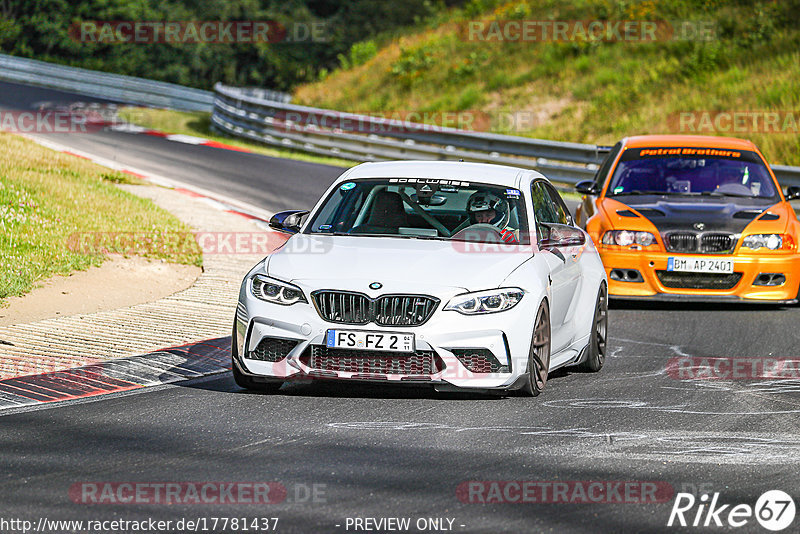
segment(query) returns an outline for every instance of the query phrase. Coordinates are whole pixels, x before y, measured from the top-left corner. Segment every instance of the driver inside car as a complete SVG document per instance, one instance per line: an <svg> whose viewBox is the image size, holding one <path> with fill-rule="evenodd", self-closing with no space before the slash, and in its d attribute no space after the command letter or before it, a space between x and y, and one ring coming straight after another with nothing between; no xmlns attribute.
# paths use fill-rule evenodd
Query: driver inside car
<svg viewBox="0 0 800 534"><path fill-rule="evenodd" d="M467 203L467 210L472 224L488 224L494 226L499 233L502 241L515 244L519 242L515 230L508 225L510 218L510 207L508 201L492 193L477 191L470 196Z"/></svg>

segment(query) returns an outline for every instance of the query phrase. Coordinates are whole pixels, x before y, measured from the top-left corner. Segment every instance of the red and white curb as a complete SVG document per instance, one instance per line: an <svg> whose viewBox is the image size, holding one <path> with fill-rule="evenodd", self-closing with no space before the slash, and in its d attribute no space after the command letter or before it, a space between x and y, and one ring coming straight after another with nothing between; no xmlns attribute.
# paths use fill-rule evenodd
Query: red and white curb
<svg viewBox="0 0 800 534"><path fill-rule="evenodd" d="M0 411L43 404L98 396L127 391L221 373L230 370L230 337L213 339L164 349L148 354L119 358L75 368L40 374L14 377L0 380ZM55 151L90 161L107 168L135 176L156 185L163 186L200 200L216 209L244 217L264 227L272 214L256 206L185 183L158 175L32 135L22 135L38 144Z"/></svg>
<svg viewBox="0 0 800 534"><path fill-rule="evenodd" d="M66 370L34 375L23 376L0 380L0 410L28 407L43 404L93 397L182 381L226 372L231 369L230 346L230 337L224 337L164 349L148 354L115 359Z"/></svg>
<svg viewBox="0 0 800 534"><path fill-rule="evenodd" d="M56 142L29 134L21 134L26 138L44 147L69 155L90 161L104 167L137 177L153 184L173 189L181 193L198 198L216 209L241 216L252 220L261 226L265 226L273 214L257 206L190 184L159 175L103 157L69 147Z"/></svg>
<svg viewBox="0 0 800 534"><path fill-rule="evenodd" d="M110 130L119 132L135 134L143 134L163 138L167 140L191 145L204 146L247 153L256 153L249 149L204 138L182 134L170 134L156 130L150 129L133 124L126 123L121 125L114 125L109 127Z"/></svg>

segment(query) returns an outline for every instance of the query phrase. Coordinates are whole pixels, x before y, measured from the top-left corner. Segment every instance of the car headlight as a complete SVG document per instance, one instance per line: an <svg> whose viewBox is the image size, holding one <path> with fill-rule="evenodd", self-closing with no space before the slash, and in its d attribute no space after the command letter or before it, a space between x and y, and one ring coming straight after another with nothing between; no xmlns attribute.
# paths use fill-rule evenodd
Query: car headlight
<svg viewBox="0 0 800 534"><path fill-rule="evenodd" d="M645 247L656 243L656 239L653 233L641 231L619 230L609 230L603 236L601 242L606 245L616 245L626 247L635 244Z"/></svg>
<svg viewBox="0 0 800 534"><path fill-rule="evenodd" d="M744 238L742 246L748 248L756 250L762 248L766 248L772 250L777 250L783 248L784 240L782 235L776 234L756 234L752 235L749 235Z"/></svg>
<svg viewBox="0 0 800 534"><path fill-rule="evenodd" d="M524 296L524 292L521 288L503 288L464 294L453 297L444 308L444 310L453 310L465 315L475 315L501 312L512 308L517 305Z"/></svg>
<svg viewBox="0 0 800 534"><path fill-rule="evenodd" d="M252 279L252 293L259 299L282 305L290 305L301 302L308 303L301 289L294 285L261 275L255 275Z"/></svg>

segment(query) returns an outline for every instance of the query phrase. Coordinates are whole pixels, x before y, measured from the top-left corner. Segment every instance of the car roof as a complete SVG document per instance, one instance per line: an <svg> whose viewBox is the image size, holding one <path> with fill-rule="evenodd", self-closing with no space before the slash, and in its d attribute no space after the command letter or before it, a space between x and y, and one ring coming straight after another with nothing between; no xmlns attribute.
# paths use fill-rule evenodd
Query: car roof
<svg viewBox="0 0 800 534"><path fill-rule="evenodd" d="M533 170L501 165L481 163L445 161L391 161L393 162L364 163L352 168L336 182L362 178L421 178L455 180L484 183L516 188L518 176L522 173L531 174L535 177L545 178L541 174Z"/></svg>
<svg viewBox="0 0 800 534"><path fill-rule="evenodd" d="M623 144L627 148L656 147L677 147L682 146L693 147L723 148L756 151L756 147L751 141L743 139L729 137L690 135L644 135L629 137L623 140Z"/></svg>

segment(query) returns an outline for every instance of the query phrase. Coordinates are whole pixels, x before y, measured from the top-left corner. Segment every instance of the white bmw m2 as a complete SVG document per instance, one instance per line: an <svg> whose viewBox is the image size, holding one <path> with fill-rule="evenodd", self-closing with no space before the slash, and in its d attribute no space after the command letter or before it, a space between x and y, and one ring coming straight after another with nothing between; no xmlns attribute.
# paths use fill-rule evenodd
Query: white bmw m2
<svg viewBox="0 0 800 534"><path fill-rule="evenodd" d="M361 164L346 171L333 183L311 211L285 211L273 216L270 227L293 235L247 274L241 286L232 339L233 376L240 387L275 392L283 382L299 378L433 385L438 390L516 391L535 397L544 388L549 372L564 366L576 366L585 371L598 371L605 361L607 332L607 280L601 261L588 234L576 226L562 198L546 178L535 171L497 165L456 162L391 162Z"/></svg>

